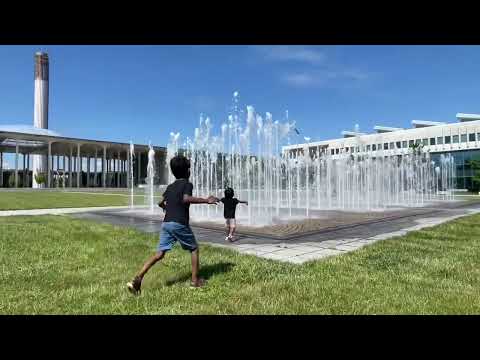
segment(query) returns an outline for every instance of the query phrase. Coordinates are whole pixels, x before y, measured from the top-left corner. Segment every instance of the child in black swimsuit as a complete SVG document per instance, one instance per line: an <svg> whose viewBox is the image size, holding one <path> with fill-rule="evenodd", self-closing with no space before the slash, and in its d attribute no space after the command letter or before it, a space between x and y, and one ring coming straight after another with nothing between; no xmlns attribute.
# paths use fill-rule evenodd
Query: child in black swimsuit
<svg viewBox="0 0 480 360"><path fill-rule="evenodd" d="M248 201L241 201L234 197L234 190L229 187L225 189L225 197L220 200L224 205L224 217L226 220L227 235L224 241L228 241L232 242L236 226L235 214L236 206L240 203L248 205Z"/></svg>

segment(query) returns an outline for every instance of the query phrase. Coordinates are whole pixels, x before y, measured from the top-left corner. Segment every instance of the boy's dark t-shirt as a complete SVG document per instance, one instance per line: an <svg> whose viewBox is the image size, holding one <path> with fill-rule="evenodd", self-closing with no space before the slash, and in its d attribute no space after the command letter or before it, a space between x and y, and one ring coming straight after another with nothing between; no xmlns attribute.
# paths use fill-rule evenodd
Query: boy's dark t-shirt
<svg viewBox="0 0 480 360"><path fill-rule="evenodd" d="M183 198L185 194L192 196L193 184L186 179L177 179L176 181L168 185L166 190L163 195L166 202L166 213L164 218L164 222L176 222L185 225L189 225L189 208L190 204L183 203Z"/></svg>
<svg viewBox="0 0 480 360"><path fill-rule="evenodd" d="M240 201L236 198L225 198L225 197L220 200L224 205L224 218L228 219L232 219L235 218L235 213L236 207Z"/></svg>

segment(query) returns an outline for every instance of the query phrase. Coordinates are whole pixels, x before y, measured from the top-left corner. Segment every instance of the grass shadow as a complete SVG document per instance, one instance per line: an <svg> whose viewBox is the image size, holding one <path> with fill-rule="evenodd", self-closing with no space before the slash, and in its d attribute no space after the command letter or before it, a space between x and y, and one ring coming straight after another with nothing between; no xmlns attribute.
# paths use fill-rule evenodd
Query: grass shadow
<svg viewBox="0 0 480 360"><path fill-rule="evenodd" d="M202 266L200 267L199 276L207 280L213 276L219 274L229 272L235 265L229 262L222 262L214 264ZM177 276L166 281L166 286L171 286L177 283L185 282L191 279L191 271Z"/></svg>

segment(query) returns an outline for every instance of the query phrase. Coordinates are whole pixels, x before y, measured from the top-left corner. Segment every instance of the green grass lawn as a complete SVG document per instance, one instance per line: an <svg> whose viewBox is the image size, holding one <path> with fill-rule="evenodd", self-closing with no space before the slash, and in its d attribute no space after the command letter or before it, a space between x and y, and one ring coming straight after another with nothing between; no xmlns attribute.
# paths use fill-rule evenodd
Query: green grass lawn
<svg viewBox="0 0 480 360"><path fill-rule="evenodd" d="M142 296L134 297L126 291L125 284L154 250L157 240L157 234L145 234L129 228L114 227L62 216L8 217L0 218L0 314L7 314L463 314L480 314L480 215L475 215L392 239L379 242L351 253L301 265L297 265L267 260L205 245L201 247L201 274L209 280L205 288L192 290L188 287L190 275L190 255L176 247L161 264L154 267L144 280Z"/></svg>
<svg viewBox="0 0 480 360"><path fill-rule="evenodd" d="M90 193L81 193L58 191L20 191L8 192L0 192L0 210L12 210L35 209L58 208L92 207L109 206L127 206L129 203L129 197L121 194L101 193L96 194ZM145 200L143 196L134 196L134 204L144 204Z"/></svg>

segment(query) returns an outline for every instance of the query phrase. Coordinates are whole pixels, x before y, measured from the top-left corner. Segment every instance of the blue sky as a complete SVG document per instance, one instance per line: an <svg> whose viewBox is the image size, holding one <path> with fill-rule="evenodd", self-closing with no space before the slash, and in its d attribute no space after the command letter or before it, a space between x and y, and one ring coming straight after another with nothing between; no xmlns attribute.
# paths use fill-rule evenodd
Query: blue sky
<svg viewBox="0 0 480 360"><path fill-rule="evenodd" d="M339 137L342 130L352 129L357 122L362 132L370 132L375 124L408 128L412 119L455 121L456 112L480 113L480 71L480 46L0 46L0 125L33 123L33 64L35 50L48 51L50 58L50 102L49 127L63 135L125 142L146 143L150 140L157 145L166 145L171 131L191 136L201 113L209 116L217 129L227 118L234 91L239 91L242 106L253 105L258 113L272 112L274 119L283 120L287 109L303 134L317 140Z"/></svg>

